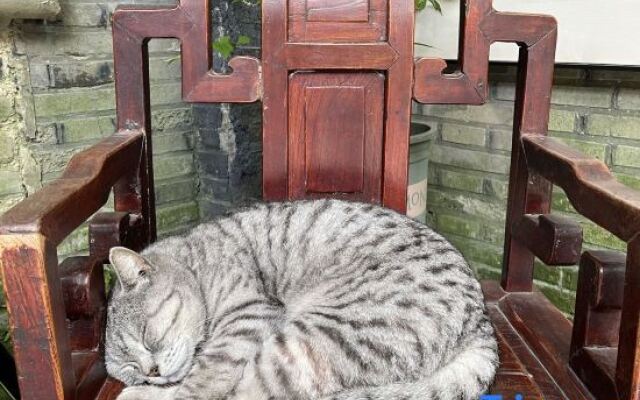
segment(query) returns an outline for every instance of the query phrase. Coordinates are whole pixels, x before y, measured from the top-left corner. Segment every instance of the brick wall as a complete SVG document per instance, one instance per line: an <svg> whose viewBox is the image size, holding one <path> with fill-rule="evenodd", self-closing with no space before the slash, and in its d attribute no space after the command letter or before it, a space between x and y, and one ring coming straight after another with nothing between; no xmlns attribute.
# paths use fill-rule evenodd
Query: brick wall
<svg viewBox="0 0 640 400"><path fill-rule="evenodd" d="M41 21L15 21L11 27L0 32L0 213L58 176L73 155L113 132L115 124L115 107L111 33L110 28L111 14L117 4L135 3L174 4L172 0L61 0L62 13L56 21L45 23ZM193 226L199 219L197 168L193 158L197 131L194 125L192 106L181 102L179 44L171 40L153 40L150 45L151 52L150 67L154 138L154 161L159 232L162 236ZM82 227L58 248L61 256L82 252L87 246L87 229ZM0 296L0 336L5 335L6 313Z"/></svg>
<svg viewBox="0 0 640 400"><path fill-rule="evenodd" d="M429 194L429 223L444 234L461 249L481 277L499 278L502 259L505 216L513 108L515 68L507 65L493 65L491 76L491 99L485 106L414 106L415 118L430 122L438 131L438 139L432 149ZM640 190L640 72L628 69L602 68L579 68L557 67L550 119L550 135L578 149L607 163L621 181ZM577 278L577 267L553 268L538 265L535 270L536 286L566 313L572 314ZM585 248L624 249L624 244L598 227L577 215L562 192L555 187L553 199L553 210L577 219L584 227Z"/></svg>

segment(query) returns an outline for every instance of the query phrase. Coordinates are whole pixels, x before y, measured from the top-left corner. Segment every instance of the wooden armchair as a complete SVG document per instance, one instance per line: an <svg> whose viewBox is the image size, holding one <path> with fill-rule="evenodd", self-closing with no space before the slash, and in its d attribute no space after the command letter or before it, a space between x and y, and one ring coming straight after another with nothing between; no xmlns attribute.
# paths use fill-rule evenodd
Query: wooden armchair
<svg viewBox="0 0 640 400"><path fill-rule="evenodd" d="M193 102L263 102L264 120L263 162L264 199L273 200L334 196L381 203L402 213L405 209L411 99L424 103L481 104L488 98L488 47L495 41L517 43L520 53L508 210L502 282L485 282L483 286L499 339L502 364L492 391L511 398L520 392L528 399L640 399L640 236L640 195L616 182L603 163L586 157L546 137L556 37L556 22L550 17L495 12L488 0L463 0L460 71L444 74L444 60L413 58L414 0L263 0L263 59L240 57L231 60L232 75L212 73L207 0L183 0L176 7L120 7L113 19L116 77L118 132L73 158L63 177L14 207L0 219L0 264L8 301L22 399L113 399L121 385L107 378L102 358L105 299L102 268L109 247L122 244L138 250L155 240L147 45L150 38L179 38L182 44L183 98ZM532 286L534 255L549 265L566 265L581 262L575 320L573 325ZM578 211L628 243L628 255L606 252L581 252L582 233L578 225L550 213L551 183L562 186ZM90 255L57 262L56 246L89 217ZM116 211L95 215L114 188Z"/></svg>

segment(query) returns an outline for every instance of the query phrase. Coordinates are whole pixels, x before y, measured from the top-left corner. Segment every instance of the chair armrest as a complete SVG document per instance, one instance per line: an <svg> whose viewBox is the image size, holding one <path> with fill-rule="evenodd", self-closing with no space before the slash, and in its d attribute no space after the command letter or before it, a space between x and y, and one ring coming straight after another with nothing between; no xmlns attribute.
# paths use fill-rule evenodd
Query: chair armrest
<svg viewBox="0 0 640 400"><path fill-rule="evenodd" d="M68 235L102 206L107 200L112 187L125 174L139 165L143 143L143 132L139 130L132 131L120 131L73 157L62 176L15 206L0 217L0 235L38 233L46 237L51 244L58 244Z"/></svg>
<svg viewBox="0 0 640 400"><path fill-rule="evenodd" d="M62 176L15 206L0 218L0 271L5 289L14 343L15 357L21 384L21 395L26 399L39 399L43 398L60 400L73 398L77 385L71 353L73 349L64 305L62 285L57 256L57 245L69 234L100 208L106 201L113 185L130 172L135 172L140 164L143 147L143 132L139 130L122 130L73 157Z"/></svg>
<svg viewBox="0 0 640 400"><path fill-rule="evenodd" d="M596 223L623 240L628 242L640 233L640 191L632 189L618 182L603 162L583 154L549 137L535 135L523 135L522 140L528 166L550 181L564 189L569 199L578 212Z"/></svg>

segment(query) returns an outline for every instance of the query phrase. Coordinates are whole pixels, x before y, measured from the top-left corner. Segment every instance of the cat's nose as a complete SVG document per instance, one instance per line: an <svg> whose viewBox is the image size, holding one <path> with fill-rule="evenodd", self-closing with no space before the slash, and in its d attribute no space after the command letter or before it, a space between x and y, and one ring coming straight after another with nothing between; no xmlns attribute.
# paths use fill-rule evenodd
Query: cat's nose
<svg viewBox="0 0 640 400"><path fill-rule="evenodd" d="M151 377L159 377L160 375L159 369L157 365L154 365L149 371L148 376Z"/></svg>

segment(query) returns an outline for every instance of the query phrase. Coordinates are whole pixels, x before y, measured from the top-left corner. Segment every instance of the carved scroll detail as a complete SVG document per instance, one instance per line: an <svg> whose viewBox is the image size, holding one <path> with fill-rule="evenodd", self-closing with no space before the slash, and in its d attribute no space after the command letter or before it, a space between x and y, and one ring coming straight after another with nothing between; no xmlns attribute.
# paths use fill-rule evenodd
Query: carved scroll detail
<svg viewBox="0 0 640 400"><path fill-rule="evenodd" d="M195 0L183 0L173 8L128 6L118 8L114 14L114 45L116 49L133 45L139 47L151 38L178 38L182 43L183 95L186 101L195 102L254 102L260 98L260 61L250 57L235 57L230 62L233 72L228 75L215 73L211 69L211 56L209 12L209 1ZM128 73L125 66L126 61L122 60L120 73Z"/></svg>
<svg viewBox="0 0 640 400"><path fill-rule="evenodd" d="M418 102L433 104L483 104L488 96L488 73L490 45L495 42L503 42L516 43L524 49L536 48L536 52L552 56L548 61L552 63L555 48L557 24L554 18L548 16L498 12L493 9L490 1L480 0L466 0L461 3L461 13L462 17L459 61L461 65L460 70L452 73L442 73L447 66L445 60L425 58L416 61L415 66L416 81L414 87L414 97Z"/></svg>

